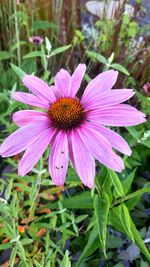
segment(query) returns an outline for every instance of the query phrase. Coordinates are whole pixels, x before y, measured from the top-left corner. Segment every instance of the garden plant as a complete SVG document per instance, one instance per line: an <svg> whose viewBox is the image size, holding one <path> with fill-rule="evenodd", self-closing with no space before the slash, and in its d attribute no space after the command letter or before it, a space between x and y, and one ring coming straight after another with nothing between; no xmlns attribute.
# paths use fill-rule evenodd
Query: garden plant
<svg viewBox="0 0 150 267"><path fill-rule="evenodd" d="M149 120L150 110L150 22L150 3L144 0L103 0L99 1L73 0L0 0L0 124L0 263L0 267L131 267L150 267L150 124Z"/></svg>

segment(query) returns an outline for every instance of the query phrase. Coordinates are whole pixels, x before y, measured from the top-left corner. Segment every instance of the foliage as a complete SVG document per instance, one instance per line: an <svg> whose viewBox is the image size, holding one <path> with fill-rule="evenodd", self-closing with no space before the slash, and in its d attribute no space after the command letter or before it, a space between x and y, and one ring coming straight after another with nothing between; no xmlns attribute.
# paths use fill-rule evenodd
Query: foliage
<svg viewBox="0 0 150 267"><path fill-rule="evenodd" d="M30 174L20 178L17 174L17 166L21 155L3 160L1 158L0 203L0 264L7 263L11 266L48 267L60 266L64 267L77 266L83 267L94 266L124 266L124 261L132 262L133 266L149 266L150 259L149 248L149 222L148 218L150 198L150 169L149 165L150 151L150 137L149 122L142 125L119 130L120 134L127 140L133 152L132 156L128 158L124 157L126 169L119 175L97 164L97 175L95 179L95 188L91 191L82 185L74 170L70 164L65 187L55 187L49 176L47 163L48 151L46 151L43 157ZM4 1L0 17L1 23L1 29L5 37L5 43L2 35L2 42L0 56L0 68L1 72L0 81L0 107L1 115L0 119L1 127L0 138L2 142L6 136L15 130L15 126L11 121L11 115L17 110L26 109L26 105L11 100L11 93L19 89L25 91L20 80L25 73L33 73L40 77L49 84L53 84L54 76L60 67L64 66L70 70L74 69L78 61L86 62L88 66L85 78L84 85L94 76L101 71L112 69L118 70L120 78L119 84L121 88L135 87L136 95L130 104L138 106L149 116L149 98L143 95L140 89L147 80L150 72L148 64L144 65L149 59L149 52L146 42L138 43L142 30L137 21L127 15L121 16L119 20L113 20L97 19L88 32L90 40L84 30L84 24L82 32L79 16L71 1L60 2L56 10L55 1L43 1L39 10L37 1L35 15L31 11L29 3L16 5L16 1L9 0L9 5ZM38 46L29 42L30 34L44 36L44 43ZM60 14L64 14L64 8L68 2L67 14L62 19ZM54 10L57 14L50 16L47 6L47 2L50 10ZM90 32L94 29L98 34L92 36ZM69 22L67 18L69 11L72 15ZM8 11L11 20L6 20ZM118 30L117 21L121 23ZM137 4L141 6L139 0Z"/></svg>

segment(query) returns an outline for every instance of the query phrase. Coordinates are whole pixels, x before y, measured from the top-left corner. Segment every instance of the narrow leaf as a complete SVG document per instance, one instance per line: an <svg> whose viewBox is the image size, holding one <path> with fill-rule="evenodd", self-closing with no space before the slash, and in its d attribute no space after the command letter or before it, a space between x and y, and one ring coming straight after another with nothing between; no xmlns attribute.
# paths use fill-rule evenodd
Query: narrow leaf
<svg viewBox="0 0 150 267"><path fill-rule="evenodd" d="M105 193L104 192L102 196L96 195L94 198L94 207L96 219L98 229L99 237L103 252L106 258L106 241L107 227L107 223L109 208L110 204L109 203L109 198L107 194Z"/></svg>
<svg viewBox="0 0 150 267"><path fill-rule="evenodd" d="M15 56L10 52L6 51L0 51L0 61L9 59L10 58Z"/></svg>
<svg viewBox="0 0 150 267"><path fill-rule="evenodd" d="M115 228L121 232L125 234L130 238L130 233L126 231L122 222L122 220L120 216L120 205L119 207L113 208L109 214L109 224L113 226ZM150 261L150 255L147 248L146 247L142 239L133 222L130 216L130 228L134 238L135 244L139 247L140 251L144 254L146 258Z"/></svg>
<svg viewBox="0 0 150 267"><path fill-rule="evenodd" d="M10 64L12 68L15 72L20 78L20 79L24 79L23 78L26 73L21 69L15 65L11 63Z"/></svg>
<svg viewBox="0 0 150 267"><path fill-rule="evenodd" d="M130 74L129 73L122 65L115 63L116 64L111 64L111 68L112 68L121 72L129 76Z"/></svg>
<svg viewBox="0 0 150 267"><path fill-rule="evenodd" d="M68 46L63 46L55 49L50 53L50 57L54 56L67 50L72 46L70 45L66 45Z"/></svg>
<svg viewBox="0 0 150 267"><path fill-rule="evenodd" d="M120 205L121 207L121 218L123 226L126 232L132 241L134 242L134 238L132 233L131 231L130 216L128 209L125 204Z"/></svg>
<svg viewBox="0 0 150 267"><path fill-rule="evenodd" d="M122 185L122 184L118 176L114 171L110 170L108 170L110 177L112 181L112 183L114 187L117 194L117 196L123 196L124 195L124 191Z"/></svg>
<svg viewBox="0 0 150 267"><path fill-rule="evenodd" d="M91 51L87 51L86 53L87 55L91 60L98 61L101 63L106 64L107 62L106 58L98 53L96 52Z"/></svg>
<svg viewBox="0 0 150 267"><path fill-rule="evenodd" d="M65 254L61 263L61 267L71 267L71 263L69 259L68 250L66 250Z"/></svg>
<svg viewBox="0 0 150 267"><path fill-rule="evenodd" d="M80 267L81 266L81 262L85 261L87 257L91 255L99 246L100 245L99 242L97 227L97 225L95 225L89 235L89 237L86 245L83 250L83 252L82 252L78 261L76 265L76 267Z"/></svg>
<svg viewBox="0 0 150 267"><path fill-rule="evenodd" d="M24 59L32 58L37 57L41 57L42 56L42 52L40 51L34 51L32 52L31 52L25 55L23 58Z"/></svg>
<svg viewBox="0 0 150 267"><path fill-rule="evenodd" d="M124 193L127 194L130 189L132 183L135 176L136 169L134 169L122 182L123 190L124 188Z"/></svg>

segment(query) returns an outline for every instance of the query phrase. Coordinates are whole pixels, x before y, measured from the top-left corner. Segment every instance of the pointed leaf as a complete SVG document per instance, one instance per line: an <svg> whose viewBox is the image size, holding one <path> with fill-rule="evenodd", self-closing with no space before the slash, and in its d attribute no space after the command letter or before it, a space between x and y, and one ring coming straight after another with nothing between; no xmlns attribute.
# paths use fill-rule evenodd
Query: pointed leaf
<svg viewBox="0 0 150 267"><path fill-rule="evenodd" d="M108 170L110 177L112 181L112 183L114 187L117 194L117 198L119 196L123 196L124 195L124 191L122 185L122 184L118 176L114 171L110 170Z"/></svg>
<svg viewBox="0 0 150 267"><path fill-rule="evenodd" d="M54 56L63 52L67 50L72 46L70 45L66 45L68 46L63 46L55 49L50 53L50 57Z"/></svg>
<svg viewBox="0 0 150 267"><path fill-rule="evenodd" d="M102 196L96 195L95 194L94 201L94 207L96 219L98 229L99 237L103 252L106 257L106 241L107 227L107 223L109 208L110 207L109 198L107 194L105 193L104 192Z"/></svg>
<svg viewBox="0 0 150 267"><path fill-rule="evenodd" d="M12 68L15 72L20 78L20 79L24 79L23 78L26 73L21 69L15 65L11 63L10 64Z"/></svg>

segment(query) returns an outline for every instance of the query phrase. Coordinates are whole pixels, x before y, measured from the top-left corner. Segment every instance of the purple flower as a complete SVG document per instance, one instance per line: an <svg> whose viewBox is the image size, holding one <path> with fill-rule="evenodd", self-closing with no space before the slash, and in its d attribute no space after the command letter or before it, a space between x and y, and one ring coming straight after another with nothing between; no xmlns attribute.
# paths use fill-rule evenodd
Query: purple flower
<svg viewBox="0 0 150 267"><path fill-rule="evenodd" d="M1 146L0 153L3 157L8 157L19 153L25 150L23 157L19 163L18 172L20 176L23 176L31 170L41 157L50 143L51 149L49 160L49 172L55 185L63 185L66 177L68 166L68 159L70 159L78 175L81 179L84 185L92 188L94 184L95 170L95 158L109 168L121 173L124 168L123 160L113 151L113 148L126 155L131 155L131 149L123 138L118 134L104 126L127 126L136 125L145 122L145 115L132 106L121 103L132 97L135 93L130 89L115 89L111 90L117 80L118 72L113 70L106 71L100 74L88 84L80 101L76 96L86 69L85 64L79 64L72 76L66 70L62 69L56 74L54 86L49 86L39 78L32 75L25 75L23 79L23 83L34 94L19 92L13 93L12 98L23 103L40 108L44 108L46 112L34 110L25 110L14 113L13 120L20 128L8 137Z"/></svg>
<svg viewBox="0 0 150 267"><path fill-rule="evenodd" d="M150 96L150 82L148 82L144 84L142 90L143 94L146 96Z"/></svg>
<svg viewBox="0 0 150 267"><path fill-rule="evenodd" d="M24 3L26 1L24 0L17 0L16 3L17 5L21 3Z"/></svg>
<svg viewBox="0 0 150 267"><path fill-rule="evenodd" d="M43 43L44 39L42 37L38 36L33 36L29 37L30 44L31 43L37 45L41 45Z"/></svg>

